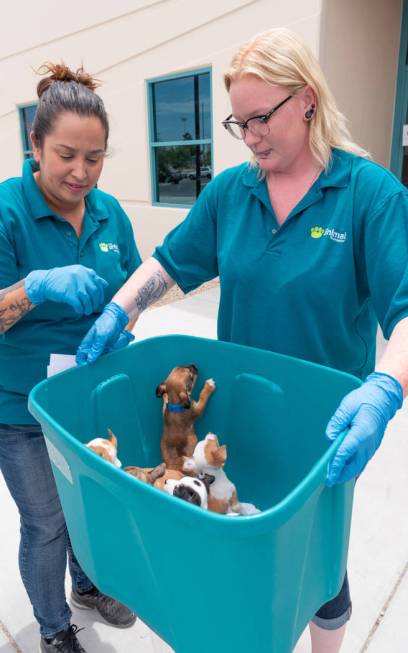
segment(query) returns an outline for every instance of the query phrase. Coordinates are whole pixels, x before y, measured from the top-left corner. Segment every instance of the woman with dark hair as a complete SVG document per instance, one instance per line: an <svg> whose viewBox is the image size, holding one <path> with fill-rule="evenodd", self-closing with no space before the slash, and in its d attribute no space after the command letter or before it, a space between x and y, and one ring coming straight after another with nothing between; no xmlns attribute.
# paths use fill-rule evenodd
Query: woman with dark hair
<svg viewBox="0 0 408 653"><path fill-rule="evenodd" d="M98 591L79 566L72 551L41 428L27 411L27 396L33 386L46 377L51 353L74 354L81 340L105 305L141 263L129 219L115 198L96 188L103 166L109 134L108 120L102 100L95 92L96 83L82 68L74 72L64 65L47 64L44 68L46 75L37 86L39 101L30 136L33 148L33 158L25 161L21 177L9 179L0 184L0 342L0 468L20 512L21 536L19 556L20 573L40 628L42 653L85 652L76 637L77 627L70 624L71 612L66 600L64 586L67 552L72 582L71 603L80 608L95 608L109 624L120 627L132 626L136 617L128 608ZM118 345L125 345L133 338L123 323Z"/></svg>

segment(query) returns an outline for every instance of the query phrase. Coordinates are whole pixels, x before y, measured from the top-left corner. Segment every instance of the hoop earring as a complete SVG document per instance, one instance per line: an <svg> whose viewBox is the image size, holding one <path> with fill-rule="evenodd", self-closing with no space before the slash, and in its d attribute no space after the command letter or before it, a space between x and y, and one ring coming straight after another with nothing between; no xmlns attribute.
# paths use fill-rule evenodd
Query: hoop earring
<svg viewBox="0 0 408 653"><path fill-rule="evenodd" d="M304 115L306 120L309 121L311 120L314 114L315 108L315 106L316 105L312 104L310 109L306 111Z"/></svg>

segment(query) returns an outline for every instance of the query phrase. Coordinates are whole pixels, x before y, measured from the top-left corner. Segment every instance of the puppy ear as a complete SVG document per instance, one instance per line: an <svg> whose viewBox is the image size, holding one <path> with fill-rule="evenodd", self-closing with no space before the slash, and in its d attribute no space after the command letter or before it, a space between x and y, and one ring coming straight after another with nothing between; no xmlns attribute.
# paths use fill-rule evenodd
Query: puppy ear
<svg viewBox="0 0 408 653"><path fill-rule="evenodd" d="M164 475L166 471L166 467L165 463L161 463L161 464L152 469L148 474L149 482L149 483L153 485L156 480Z"/></svg>
<svg viewBox="0 0 408 653"><path fill-rule="evenodd" d="M217 447L219 446L219 442L217 437L214 433L210 432L205 436L205 440L207 441L210 440L214 442Z"/></svg>
<svg viewBox="0 0 408 653"><path fill-rule="evenodd" d="M179 397L181 402L182 403L184 408L188 408L187 409L191 407L191 402L189 397L187 393L183 391L179 393Z"/></svg>
<svg viewBox="0 0 408 653"><path fill-rule="evenodd" d="M227 446L223 445L212 452L212 457L217 467L218 466L222 466L225 464L227 457L226 447Z"/></svg>
<svg viewBox="0 0 408 653"><path fill-rule="evenodd" d="M156 388L156 397L162 397L163 395L166 391L166 387L165 383L161 383L163 384L159 384Z"/></svg>
<svg viewBox="0 0 408 653"><path fill-rule="evenodd" d="M205 473L200 477L204 484L207 490L207 493L209 493L209 489L211 484L214 482L216 476L208 474Z"/></svg>
<svg viewBox="0 0 408 653"><path fill-rule="evenodd" d="M112 430L108 428L107 431L107 432L110 437L111 444L117 449L117 439L115 435L112 431Z"/></svg>

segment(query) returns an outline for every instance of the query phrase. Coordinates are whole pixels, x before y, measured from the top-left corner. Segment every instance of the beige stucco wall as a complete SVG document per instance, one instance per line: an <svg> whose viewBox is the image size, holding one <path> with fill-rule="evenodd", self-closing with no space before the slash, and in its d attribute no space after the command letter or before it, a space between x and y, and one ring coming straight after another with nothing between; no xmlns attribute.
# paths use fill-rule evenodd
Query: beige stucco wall
<svg viewBox="0 0 408 653"><path fill-rule="evenodd" d="M273 26L286 25L298 30L317 53L319 42L321 0L311 0L306 4L300 0L275 1L267 0L171 0L155 2L129 0L103 4L97 1L71 0L67 20L61 21L58 8L52 0L43 0L39 7L27 3L23 33L19 32L22 14L17 3L8 5L10 34L14 29L17 39L10 38L0 46L0 79L6 80L7 93L0 98L0 179L19 173L22 160L17 105L35 100L34 88L36 80L32 70L47 60L64 60L75 68L83 61L86 68L104 82L100 90L109 113L111 122L110 156L106 162L99 186L118 197L132 219L138 244L144 258L166 233L184 217L186 210L151 206L150 168L147 123L146 80L159 76L207 66L212 66L214 173L243 160L247 157L244 146L230 138L219 123L229 113L228 98L222 86L222 75L233 53L239 45L256 33Z"/></svg>
<svg viewBox="0 0 408 653"><path fill-rule="evenodd" d="M186 209L151 207L150 167L147 122L146 79L210 66L212 71L213 149L214 174L247 158L245 146L229 137L219 123L229 112L228 97L223 87L222 76L235 50L255 33L274 26L288 26L299 32L319 56L341 108L351 119L351 127L356 139L373 151L378 160L388 163L399 37L401 0L297 0L132 0L118 0L114 3L102 3L97 0L70 0L70 10L61 21L61 11L53 0L42 0L41 4L25 3L23 22L20 3L9 3L5 37L0 40L0 80L2 87L0 98L0 180L20 173L22 157L17 105L35 101L35 86L37 79L32 70L43 62L64 60L72 67L83 65L103 82L100 93L105 102L111 121L110 156L106 161L100 184L103 189L116 195L132 219L138 244L143 256L147 256L168 231L186 215Z"/></svg>
<svg viewBox="0 0 408 653"><path fill-rule="evenodd" d="M355 141L370 151L374 159L384 165L389 165L390 158L393 117L395 103L396 81L400 38L402 5L402 0L323 0L322 13L322 26L319 59L340 108L349 120L349 127Z"/></svg>

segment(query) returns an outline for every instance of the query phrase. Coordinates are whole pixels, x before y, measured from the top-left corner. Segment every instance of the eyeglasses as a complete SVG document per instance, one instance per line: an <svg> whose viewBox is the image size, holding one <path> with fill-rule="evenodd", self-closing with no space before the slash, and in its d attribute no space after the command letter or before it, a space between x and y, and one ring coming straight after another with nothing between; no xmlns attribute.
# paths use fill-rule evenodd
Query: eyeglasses
<svg viewBox="0 0 408 653"><path fill-rule="evenodd" d="M226 120L222 121L222 124L229 133L234 137L241 140L245 139L246 135L246 130L249 130L253 135L262 137L267 135L269 132L268 122L273 114L290 99L294 95L289 95L266 114L254 116L243 122L232 120L231 121L232 115L228 116Z"/></svg>

